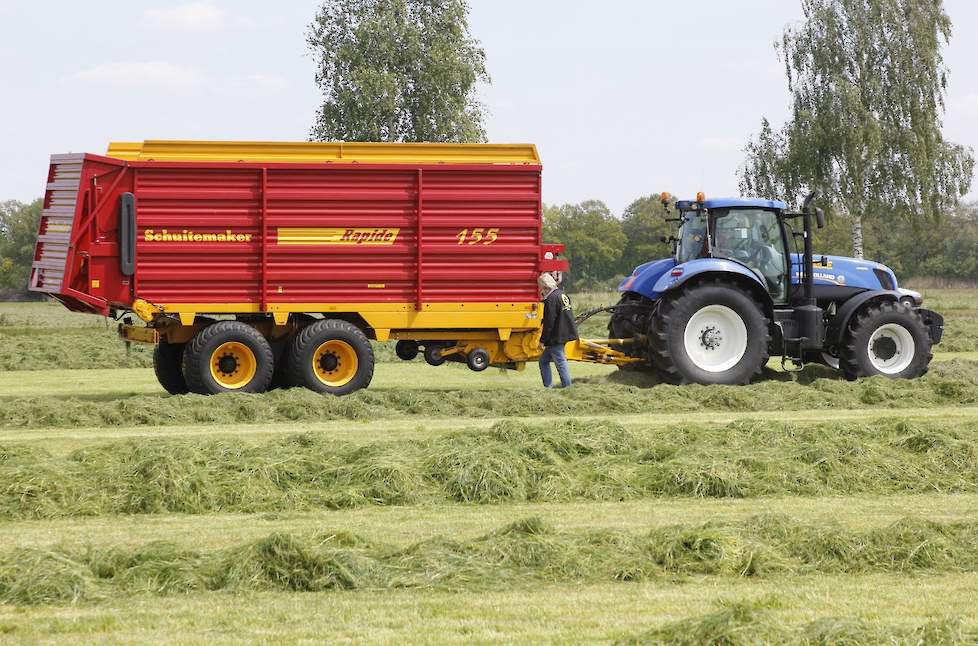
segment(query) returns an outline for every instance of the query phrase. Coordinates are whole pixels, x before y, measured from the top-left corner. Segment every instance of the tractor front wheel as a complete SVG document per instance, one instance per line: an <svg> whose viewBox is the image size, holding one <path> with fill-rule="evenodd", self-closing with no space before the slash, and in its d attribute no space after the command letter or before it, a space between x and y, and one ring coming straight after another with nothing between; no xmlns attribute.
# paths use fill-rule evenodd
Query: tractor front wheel
<svg viewBox="0 0 978 646"><path fill-rule="evenodd" d="M867 306L850 321L840 355L840 366L847 379L853 380L862 377L877 375L893 378L916 378L926 373L932 357L932 347L927 329L919 314L914 310L900 302L884 302Z"/></svg>
<svg viewBox="0 0 978 646"><path fill-rule="evenodd" d="M695 285L663 300L657 309L650 327L650 350L653 363L666 381L676 384L688 383L711 384L747 384L762 371L769 358L769 324L761 305L746 291L735 285L719 281Z"/></svg>

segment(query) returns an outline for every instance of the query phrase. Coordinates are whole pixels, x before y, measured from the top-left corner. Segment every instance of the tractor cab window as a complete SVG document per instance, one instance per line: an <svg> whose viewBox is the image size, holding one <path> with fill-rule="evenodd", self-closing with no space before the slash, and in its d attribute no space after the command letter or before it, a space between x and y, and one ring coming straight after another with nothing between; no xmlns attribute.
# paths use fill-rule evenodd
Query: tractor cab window
<svg viewBox="0 0 978 646"><path fill-rule="evenodd" d="M713 256L734 260L748 267L762 278L775 302L783 302L786 297L788 282L787 259L780 222L775 212L762 209L725 209L713 211L714 220Z"/></svg>
<svg viewBox="0 0 978 646"><path fill-rule="evenodd" d="M683 221L680 232L677 259L680 264L699 258L708 257L710 248L708 238L708 217L705 211L688 211L683 214Z"/></svg>

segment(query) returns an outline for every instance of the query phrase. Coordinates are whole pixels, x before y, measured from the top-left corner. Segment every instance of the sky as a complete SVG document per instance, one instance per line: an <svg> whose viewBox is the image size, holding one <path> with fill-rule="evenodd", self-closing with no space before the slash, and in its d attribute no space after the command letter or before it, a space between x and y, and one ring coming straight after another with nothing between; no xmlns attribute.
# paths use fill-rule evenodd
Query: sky
<svg viewBox="0 0 978 646"><path fill-rule="evenodd" d="M689 197L701 190L712 196L735 195L743 148L764 115L779 125L788 114L789 99L783 68L772 46L785 27L802 18L798 0L606 0L600 3L571 0L471 0L470 30L484 47L493 84L480 88L480 98L488 109L487 130L491 142L536 143L544 164L544 198L549 204L601 199L618 215L636 197L662 191ZM109 141L155 139L306 140L321 96L314 83L314 64L306 49L304 33L317 8L317 0L193 0L124 1L0 0L0 199L32 200L42 194L50 153L104 152ZM978 4L972 0L944 0L956 32L944 54L951 71L944 135L952 141L978 148L978 26ZM968 198L978 199L978 185Z"/></svg>

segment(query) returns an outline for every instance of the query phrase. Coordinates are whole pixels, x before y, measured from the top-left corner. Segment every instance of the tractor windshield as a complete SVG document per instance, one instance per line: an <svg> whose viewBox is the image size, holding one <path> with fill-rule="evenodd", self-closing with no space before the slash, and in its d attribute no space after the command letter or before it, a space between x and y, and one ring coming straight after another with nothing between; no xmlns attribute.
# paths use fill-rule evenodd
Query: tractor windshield
<svg viewBox="0 0 978 646"><path fill-rule="evenodd" d="M681 226L677 254L677 263L681 264L699 258L708 256L710 249L707 233L708 229L708 214L704 211L688 211L683 213L683 222Z"/></svg>

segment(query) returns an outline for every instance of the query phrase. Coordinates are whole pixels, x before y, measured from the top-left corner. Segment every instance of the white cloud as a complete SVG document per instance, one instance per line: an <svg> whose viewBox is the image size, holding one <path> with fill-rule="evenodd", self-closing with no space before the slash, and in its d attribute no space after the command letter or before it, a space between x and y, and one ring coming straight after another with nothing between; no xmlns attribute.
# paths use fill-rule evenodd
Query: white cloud
<svg viewBox="0 0 978 646"><path fill-rule="evenodd" d="M189 2L173 6L148 9L143 13L142 23L147 26L160 28L202 30L221 28L226 23L226 13L222 8L207 2Z"/></svg>
<svg viewBox="0 0 978 646"><path fill-rule="evenodd" d="M148 62L117 62L104 64L77 72L67 77L68 81L91 83L118 88L133 89L185 89L200 85L204 80L204 75L196 68L183 67L164 61L152 61Z"/></svg>

